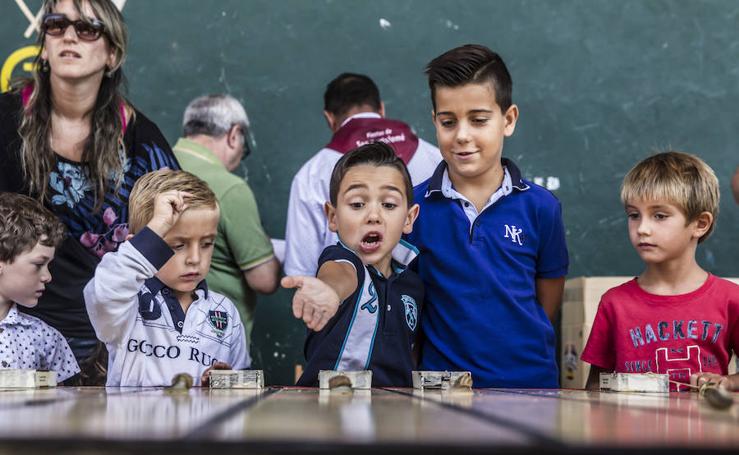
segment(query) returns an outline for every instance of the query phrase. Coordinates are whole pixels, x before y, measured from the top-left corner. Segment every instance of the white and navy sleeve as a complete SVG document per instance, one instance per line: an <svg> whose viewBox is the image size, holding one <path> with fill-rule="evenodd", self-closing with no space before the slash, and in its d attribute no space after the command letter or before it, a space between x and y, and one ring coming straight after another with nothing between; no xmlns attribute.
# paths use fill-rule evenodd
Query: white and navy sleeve
<svg viewBox="0 0 739 455"><path fill-rule="evenodd" d="M350 250L340 245L332 245L325 248L319 258L318 263L318 270L326 262L331 261L348 263L354 268L357 274L357 288L353 294L348 298L351 299L356 296L356 293L361 291L362 284L364 280L365 268L359 257Z"/></svg>
<svg viewBox="0 0 739 455"><path fill-rule="evenodd" d="M117 252L104 255L91 281L85 286L84 295L87 311L98 338L107 343L122 338L135 321L138 307L137 295L146 280L152 277L169 259L174 253L162 238L149 228L145 228L129 241L122 243Z"/></svg>

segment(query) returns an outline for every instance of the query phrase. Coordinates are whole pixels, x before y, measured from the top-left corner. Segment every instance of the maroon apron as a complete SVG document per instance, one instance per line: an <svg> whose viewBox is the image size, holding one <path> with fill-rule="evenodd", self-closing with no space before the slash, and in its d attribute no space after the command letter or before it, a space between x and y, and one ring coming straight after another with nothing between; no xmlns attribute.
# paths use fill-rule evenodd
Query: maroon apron
<svg viewBox="0 0 739 455"><path fill-rule="evenodd" d="M338 151L343 154L363 145L374 142L383 142L391 146L397 155L407 165L412 158L418 147L419 139L412 131L408 125L400 121L381 118L360 118L351 119L335 133L326 148Z"/></svg>

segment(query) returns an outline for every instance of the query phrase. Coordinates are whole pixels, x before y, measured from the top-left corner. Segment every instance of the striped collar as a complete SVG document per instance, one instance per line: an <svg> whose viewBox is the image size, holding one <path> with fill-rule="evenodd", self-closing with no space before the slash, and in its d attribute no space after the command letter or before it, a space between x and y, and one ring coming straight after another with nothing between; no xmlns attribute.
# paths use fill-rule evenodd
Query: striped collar
<svg viewBox="0 0 739 455"><path fill-rule="evenodd" d="M408 266L418 255L419 251L415 246L403 239L400 239L399 243L393 248L392 252L391 267L394 273L399 274L406 270ZM338 244L342 247L351 252L359 258L359 255L353 250L346 245L343 241L339 240ZM372 265L366 265L370 267L376 271ZM382 275L378 270L377 272L381 277Z"/></svg>
<svg viewBox="0 0 739 455"><path fill-rule="evenodd" d="M424 197L428 197L432 194L437 192L443 195L444 184L445 180L448 180L448 170L446 161L442 161L437 167L429 181L428 187ZM501 158L501 164L505 170L510 176L511 191L516 190L520 192L528 190L531 187L522 179L520 171L516 165L510 160L506 158Z"/></svg>
<svg viewBox="0 0 739 455"><path fill-rule="evenodd" d="M155 276L146 280L145 285L152 295L153 296L166 289L171 291L171 289L165 284ZM203 292L203 298L206 299L208 298L208 289L207 284L205 278L196 285L195 291L199 290Z"/></svg>

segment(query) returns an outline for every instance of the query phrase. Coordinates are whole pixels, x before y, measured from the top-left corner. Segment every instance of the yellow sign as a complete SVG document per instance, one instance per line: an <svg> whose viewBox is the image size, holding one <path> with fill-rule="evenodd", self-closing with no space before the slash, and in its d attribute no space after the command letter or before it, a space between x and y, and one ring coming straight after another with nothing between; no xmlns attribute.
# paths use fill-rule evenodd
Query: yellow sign
<svg viewBox="0 0 739 455"><path fill-rule="evenodd" d="M35 45L29 45L16 50L4 62L0 71L0 92L4 92L8 90L12 76L17 66L21 65L22 70L30 74L34 69L33 59L37 56L40 50L39 46Z"/></svg>

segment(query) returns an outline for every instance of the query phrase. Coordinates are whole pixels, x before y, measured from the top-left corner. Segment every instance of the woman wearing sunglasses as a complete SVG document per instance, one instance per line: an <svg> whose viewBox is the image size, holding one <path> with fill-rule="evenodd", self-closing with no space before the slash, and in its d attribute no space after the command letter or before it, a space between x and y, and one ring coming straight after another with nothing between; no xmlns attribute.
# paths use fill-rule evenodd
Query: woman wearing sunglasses
<svg viewBox="0 0 739 455"><path fill-rule="evenodd" d="M44 202L67 226L68 234L50 267L53 278L36 308L28 311L57 329L68 339L82 370L78 384L105 384L105 348L97 340L85 309L82 290L93 274L100 257L118 247L128 233L128 195L136 180L147 172L164 167L180 168L171 150L157 127L126 100L121 93L124 78L122 68L126 53L127 33L121 14L110 0L46 0L38 41L41 50L36 60L36 69L32 79L16 83L12 92L0 97L0 190L28 194Z"/></svg>

